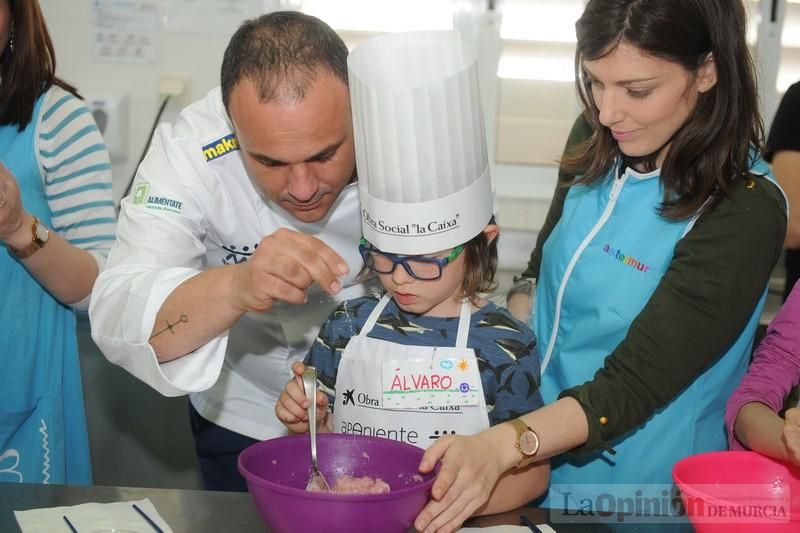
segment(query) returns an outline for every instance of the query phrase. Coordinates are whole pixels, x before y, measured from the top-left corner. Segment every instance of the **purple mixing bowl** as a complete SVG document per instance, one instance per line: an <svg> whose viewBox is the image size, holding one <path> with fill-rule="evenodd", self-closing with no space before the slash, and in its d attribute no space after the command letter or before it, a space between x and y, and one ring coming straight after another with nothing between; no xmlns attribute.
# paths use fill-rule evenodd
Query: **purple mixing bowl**
<svg viewBox="0 0 800 533"><path fill-rule="evenodd" d="M358 532L403 533L409 530L415 518L428 501L435 473L419 476L418 465L425 451L415 446L383 438L329 433L318 435L318 458L320 469L332 487L340 475L365 476L382 479L391 486L389 493L360 495L310 492L304 491L310 475L310 446L308 434L275 438L251 445L240 454L238 462L239 470L247 481L249 490L260 514L273 533L328 532Z"/></svg>

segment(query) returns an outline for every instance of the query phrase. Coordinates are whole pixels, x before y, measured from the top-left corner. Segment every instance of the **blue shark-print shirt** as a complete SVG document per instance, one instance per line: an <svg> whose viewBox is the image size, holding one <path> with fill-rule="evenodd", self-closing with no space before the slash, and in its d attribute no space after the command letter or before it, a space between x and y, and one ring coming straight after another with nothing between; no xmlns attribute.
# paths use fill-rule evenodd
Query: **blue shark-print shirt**
<svg viewBox="0 0 800 533"><path fill-rule="evenodd" d="M467 346L474 350L478 363L490 424L494 425L529 412L543 405L539 389L540 370L536 339L529 327L514 318L507 310L490 302L471 315ZM322 389L328 396L333 407L338 368L343 351L351 338L358 334L382 295L371 295L342 303L327 319L305 359L305 363L316 366ZM433 346L454 346L459 322L459 317L444 318L405 313L390 299L372 330L368 333L368 337L406 345Z"/></svg>

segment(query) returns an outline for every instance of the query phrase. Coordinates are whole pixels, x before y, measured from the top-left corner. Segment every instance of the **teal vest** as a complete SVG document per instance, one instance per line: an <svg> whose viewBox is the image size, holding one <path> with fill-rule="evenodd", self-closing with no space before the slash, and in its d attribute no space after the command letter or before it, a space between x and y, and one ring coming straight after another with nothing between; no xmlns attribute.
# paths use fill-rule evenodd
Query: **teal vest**
<svg viewBox="0 0 800 533"><path fill-rule="evenodd" d="M694 221L671 221L658 216L656 209L664 197L658 173L638 174L628 170L618 179L611 178L589 186L573 186L565 201L562 217L545 243L532 323L543 356L541 391L545 403L553 402L563 390L591 380L606 358L625 337L631 324L646 304L671 263L676 244L689 230ZM725 403L746 369L753 340L766 295L766 290L746 326L728 351L667 405L651 416L646 423L610 443L617 455L602 451L579 457L563 455L553 459L550 490L543 504L553 508L585 509L588 501L595 502L601 487L626 484L629 497L646 485L672 485L671 470L676 461L695 453L727 449L724 421ZM768 174L767 166L761 160L754 172Z"/></svg>
<svg viewBox="0 0 800 533"><path fill-rule="evenodd" d="M0 482L70 484L91 484L88 442L77 348L75 314L72 309L59 303L31 276L21 263L13 258L0 245L0 286L2 290L3 304L0 310L2 329L0 336ZM14 126L0 126L0 160L16 178L24 208L52 228L52 215L45 198L43 179L36 152L36 126L45 95L37 100L32 119L22 133Z"/></svg>

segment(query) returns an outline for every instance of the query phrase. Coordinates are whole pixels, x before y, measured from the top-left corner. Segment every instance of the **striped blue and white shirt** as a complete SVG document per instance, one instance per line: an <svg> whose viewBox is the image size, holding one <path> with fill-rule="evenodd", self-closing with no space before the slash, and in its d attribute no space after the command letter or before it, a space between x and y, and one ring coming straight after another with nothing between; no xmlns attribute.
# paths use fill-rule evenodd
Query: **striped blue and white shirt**
<svg viewBox="0 0 800 533"><path fill-rule="evenodd" d="M46 92L37 125L37 153L47 201L52 213L53 230L70 243L91 253L97 261L99 271L103 268L109 251L115 240L115 230L116 218L112 194L111 164L105 144L88 107L81 100L60 87L54 85ZM87 309L89 297L72 306L79 309Z"/></svg>

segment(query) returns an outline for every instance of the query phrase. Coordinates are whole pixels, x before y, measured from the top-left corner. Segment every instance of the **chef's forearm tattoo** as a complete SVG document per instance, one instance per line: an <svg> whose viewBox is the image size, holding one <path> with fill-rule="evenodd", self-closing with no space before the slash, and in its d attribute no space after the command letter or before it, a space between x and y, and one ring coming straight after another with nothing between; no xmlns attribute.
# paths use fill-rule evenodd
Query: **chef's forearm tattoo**
<svg viewBox="0 0 800 533"><path fill-rule="evenodd" d="M188 317L186 314L182 314L178 320L174 322L170 323L170 321L166 319L166 327L154 333L150 338L151 339L167 331L169 331L174 334L175 333L174 328L179 324L184 323L188 323Z"/></svg>

